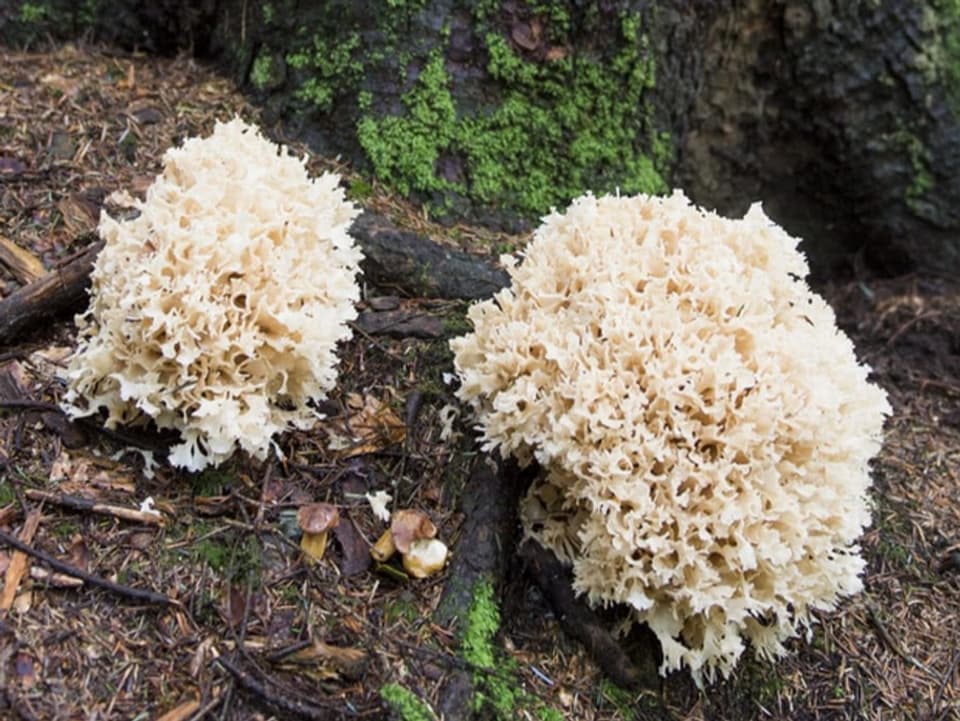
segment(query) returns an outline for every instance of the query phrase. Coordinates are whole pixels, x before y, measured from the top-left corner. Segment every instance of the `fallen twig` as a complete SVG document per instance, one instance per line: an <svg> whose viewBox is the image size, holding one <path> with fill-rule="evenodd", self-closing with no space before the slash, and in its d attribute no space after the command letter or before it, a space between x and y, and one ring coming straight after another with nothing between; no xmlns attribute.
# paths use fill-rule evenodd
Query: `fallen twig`
<svg viewBox="0 0 960 721"><path fill-rule="evenodd" d="M148 590L134 588L113 582L98 576L85 572L74 566L59 560L42 551L36 549L4 531L0 530L0 541L24 553L45 563L55 570L67 575L79 578L89 584L128 598L146 603L179 606L179 602L163 594Z"/></svg>
<svg viewBox="0 0 960 721"><path fill-rule="evenodd" d="M932 710L932 718L940 718L945 715L940 711L941 707L941 703L946 687L950 683L960 667L960 651L956 651L946 672L940 682L933 701ZM947 707L942 710L946 711L949 710L949 703Z"/></svg>
<svg viewBox="0 0 960 721"><path fill-rule="evenodd" d="M88 499L73 495L53 493L36 489L26 489L25 496L31 500L47 502L73 510L90 512L113 516L121 519L159 526L164 526L165 520L158 511L143 511L115 505L100 503Z"/></svg>
<svg viewBox="0 0 960 721"><path fill-rule="evenodd" d="M641 686L652 687L658 683L655 654L652 648L650 656L642 667L635 664L593 611L573 590L571 573L551 551L532 541L527 541L520 548L520 556L526 567L553 607L557 618L563 630L579 640L608 677L619 685L628 688Z"/></svg>
<svg viewBox="0 0 960 721"><path fill-rule="evenodd" d="M897 641L892 636L883 622L876 607L868 601L865 605L870 622L874 627L884 645L903 660L909 664L925 672L933 678L938 678L930 669L915 658L907 653Z"/></svg>

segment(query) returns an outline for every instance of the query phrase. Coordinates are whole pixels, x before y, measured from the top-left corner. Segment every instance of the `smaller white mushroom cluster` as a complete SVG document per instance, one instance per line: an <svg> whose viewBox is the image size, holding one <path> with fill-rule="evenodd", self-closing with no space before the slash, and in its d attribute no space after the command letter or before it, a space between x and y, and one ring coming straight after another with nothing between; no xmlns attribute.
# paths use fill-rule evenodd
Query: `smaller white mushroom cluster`
<svg viewBox="0 0 960 721"><path fill-rule="evenodd" d="M307 401L323 398L336 381L336 343L351 336L347 322L355 318L359 290L356 281L361 255L347 231L358 210L346 200L335 173L309 179L304 161L262 137L258 130L237 119L217 125L211 137L190 139L164 156L164 170L147 191L145 201L125 200L140 212L136 219L120 221L103 214L99 230L106 244L94 268L90 308L78 321L81 341L69 367L65 407L74 416L90 415L105 407L108 426L153 420L159 428L178 429L183 441L171 449L170 463L193 470L224 461L238 446L260 459L267 455L273 435L290 427L309 427L317 418Z"/></svg>
<svg viewBox="0 0 960 721"><path fill-rule="evenodd" d="M731 672L749 639L759 655L781 654L783 641L810 623L812 610L832 608L839 598L858 591L864 562L855 543L870 520L867 499L869 459L879 450L884 416L890 411L883 391L867 382L868 369L857 363L850 340L837 329L832 311L803 281L808 268L793 239L755 207L740 221L699 210L679 192L670 197L581 197L564 213L551 214L533 237L521 265L505 257L513 285L469 310L475 332L452 342L462 398L474 407L487 448L540 464L545 472L523 503L526 532L573 564L576 588L595 605L622 604L657 634L664 653L663 672L687 666L698 683Z"/></svg>

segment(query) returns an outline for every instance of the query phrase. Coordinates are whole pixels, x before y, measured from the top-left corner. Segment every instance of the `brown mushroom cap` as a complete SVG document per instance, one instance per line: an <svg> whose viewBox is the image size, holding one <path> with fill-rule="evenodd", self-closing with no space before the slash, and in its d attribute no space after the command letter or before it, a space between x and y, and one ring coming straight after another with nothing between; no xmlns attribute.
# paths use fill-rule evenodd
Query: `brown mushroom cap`
<svg viewBox="0 0 960 721"><path fill-rule="evenodd" d="M316 534L323 533L337 526L339 522L339 512L336 506L322 502L320 503L306 504L300 508L297 515L298 525L303 532L309 534Z"/></svg>
<svg viewBox="0 0 960 721"><path fill-rule="evenodd" d="M397 510L393 515L390 529L396 549L404 555L409 551L410 545L414 540L434 538L437 533L437 528L424 512L412 509Z"/></svg>

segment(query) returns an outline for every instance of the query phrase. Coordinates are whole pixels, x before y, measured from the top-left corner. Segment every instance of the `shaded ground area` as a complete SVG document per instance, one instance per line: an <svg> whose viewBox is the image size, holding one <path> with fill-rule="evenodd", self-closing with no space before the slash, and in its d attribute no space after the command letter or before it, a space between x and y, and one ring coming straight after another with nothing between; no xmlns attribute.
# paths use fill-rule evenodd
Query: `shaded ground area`
<svg viewBox="0 0 960 721"><path fill-rule="evenodd" d="M149 589L175 602L155 605L119 592L80 586L36 561L15 585L16 554L2 544L0 609L0 716L27 719L153 719L382 718L389 714L380 693L386 684L398 684L436 709L441 688L450 675L467 669L491 703L482 717L604 719L952 719L960 717L960 363L960 285L952 279L911 277L881 281L866 279L823 289L895 406L886 445L876 464L875 521L862 543L869 562L865 592L822 620L810 642L792 643L794 654L774 665L745 660L734 677L700 695L683 674L668 678L659 689L635 693L613 686L567 634L537 591L516 568L504 592L504 624L494 647L464 655L455 642L466 618L445 626L432 621L446 577L410 580L396 563L373 564L367 550L383 529L362 494L389 490L397 507L428 511L445 541L455 546L463 519L456 498L477 459L461 420L449 422L454 400L442 377L451 367L445 338L463 331L463 303L385 296L395 290L367 288L366 310L432 319L427 339L361 331L342 349L341 383L324 407L329 417L309 432L285 435L280 444L287 460L256 464L239 458L219 469L192 476L159 465L151 479L133 445L157 443L154 437L105 435L93 425L70 425L43 403L58 400L63 388L57 376L74 335L67 319L0 349L0 400L27 402L0 410L0 529L59 559L130 589ZM0 234L52 269L90 242L103 197L117 189L145 190L167 147L238 112L255 121L258 113L227 83L189 61L112 55L68 47L51 54L0 54ZM348 169L315 157L310 169L339 169L354 199L387 213L403 226L476 252L508 251L524 241L467 227L441 228ZM293 520L300 505L317 499L337 503L346 522L322 562L307 562L298 548ZM66 508L64 494L135 511L151 496L163 519ZM25 281L3 270L0 289L6 295ZM496 690L510 688L512 707Z"/></svg>

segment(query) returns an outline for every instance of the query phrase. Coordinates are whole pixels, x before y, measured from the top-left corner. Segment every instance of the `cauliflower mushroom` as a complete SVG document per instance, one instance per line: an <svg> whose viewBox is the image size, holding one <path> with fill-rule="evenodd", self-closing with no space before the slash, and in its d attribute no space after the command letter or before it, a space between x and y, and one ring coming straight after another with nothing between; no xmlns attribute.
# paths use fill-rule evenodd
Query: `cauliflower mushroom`
<svg viewBox="0 0 960 721"><path fill-rule="evenodd" d="M738 221L695 208L679 190L669 197L580 197L565 211L548 215L523 254L523 263L504 257L513 285L469 309L474 332L451 342L460 381L459 397L474 408L485 448L541 465L543 473L522 504L525 531L573 565L575 586L593 605L623 604L636 622L648 623L663 647L661 673L687 666L697 683L730 673L749 641L761 657L783 653L782 642L812 622L814 610L833 608L840 598L858 592L864 563L856 541L870 521L868 462L880 448L884 416L890 412L884 392L867 381L868 368L857 363L851 341L837 328L832 310L803 280L809 269L794 240L755 205Z"/></svg>
<svg viewBox="0 0 960 721"><path fill-rule="evenodd" d="M152 421L159 427L179 430L182 441L170 450L169 462L193 471L224 461L238 447L261 459L267 455L274 435L288 428L309 428L318 417L308 401L324 398L336 381L336 345L351 335L347 323L356 317L360 253L347 231L359 210L346 200L337 175L329 173L310 179L304 161L264 138L257 129L237 119L217 124L210 138L192 138L165 154L163 171L148 189L144 202L126 198L140 213L131 220L117 220L103 213L98 230L106 242L93 270L90 309L78 318L79 344L67 371L66 410L75 418L107 409L107 426Z"/></svg>

